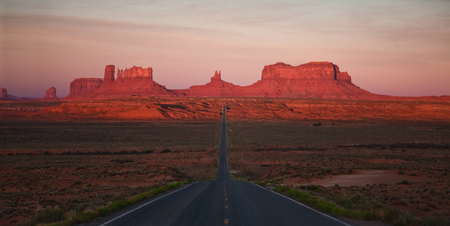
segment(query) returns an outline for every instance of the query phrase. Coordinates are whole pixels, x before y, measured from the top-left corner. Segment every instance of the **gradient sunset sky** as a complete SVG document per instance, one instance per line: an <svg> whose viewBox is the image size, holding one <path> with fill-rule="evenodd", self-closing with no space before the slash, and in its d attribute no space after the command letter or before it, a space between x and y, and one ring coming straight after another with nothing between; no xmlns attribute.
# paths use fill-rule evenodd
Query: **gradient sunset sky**
<svg viewBox="0 0 450 226"><path fill-rule="evenodd" d="M341 71L348 71L354 84L373 93L405 96L450 95L450 0L339 0L301 1L275 0L226 0L196 1L149 0L0 0L0 87L6 88L9 94L26 97L43 97L47 88L56 87L58 98L68 95L70 82L77 78L102 78L106 64L112 64L121 69L137 66L153 68L154 81L171 89L185 88L208 83L216 70L221 70L223 80L239 85L249 85L260 79L262 69L266 65L282 62L295 66L313 61L328 61L338 65Z"/></svg>

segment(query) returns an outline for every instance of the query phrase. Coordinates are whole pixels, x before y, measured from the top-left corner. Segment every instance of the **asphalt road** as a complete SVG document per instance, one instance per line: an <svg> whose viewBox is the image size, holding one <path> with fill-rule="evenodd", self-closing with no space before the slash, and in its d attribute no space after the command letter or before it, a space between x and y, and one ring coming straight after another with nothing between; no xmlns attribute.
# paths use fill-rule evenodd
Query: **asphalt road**
<svg viewBox="0 0 450 226"><path fill-rule="evenodd" d="M230 179L227 161L227 133L226 118L227 120L226 114L227 114L226 110L227 106L224 106L222 110L222 115L221 138L220 146L219 167L218 176L217 180L220 181L230 181Z"/></svg>
<svg viewBox="0 0 450 226"><path fill-rule="evenodd" d="M316 211L299 203L260 186L248 182L230 181L229 173L227 164L226 145L226 107L224 107L223 114L218 177L216 181L194 183L161 197L145 202L141 205L117 214L96 221L96 225L116 226L121 225L172 225L176 226L185 225L281 225L285 226L296 225L325 225L336 226L349 225L334 218Z"/></svg>

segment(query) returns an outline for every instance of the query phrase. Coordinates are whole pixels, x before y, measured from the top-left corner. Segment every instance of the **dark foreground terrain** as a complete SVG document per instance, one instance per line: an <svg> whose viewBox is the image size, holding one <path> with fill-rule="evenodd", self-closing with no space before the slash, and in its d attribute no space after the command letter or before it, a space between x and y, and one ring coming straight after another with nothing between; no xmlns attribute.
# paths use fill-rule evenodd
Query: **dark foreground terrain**
<svg viewBox="0 0 450 226"><path fill-rule="evenodd" d="M152 98L127 101L96 101L87 103L47 104L25 108L3 108L0 120L0 186L1 225L13 225L39 216L50 209L62 214L62 218L68 218L79 213L100 208L112 203L175 181L217 180L220 139L220 105L229 104L228 143L228 154L231 179L251 181L291 196L316 208L317 201L325 202L353 212L362 211L370 212L370 216L350 215L360 219L372 219L393 222L397 219L421 218L448 225L450 202L450 151L450 128L446 103L376 103L375 110L368 111L373 102L344 101L276 100L255 99L241 104L242 99L194 99L157 99L158 105L148 105ZM147 121L155 116L159 121ZM125 119L142 121L112 121ZM190 121L168 121L173 119Z"/></svg>
<svg viewBox="0 0 450 226"><path fill-rule="evenodd" d="M215 180L217 169L219 133L219 122L213 122L98 122L33 122L4 122L0 123L0 178L0 187L1 225L13 225L33 217L48 208L62 209L65 217L70 217L80 212L95 209L116 201L147 191L156 186L161 186L175 181L194 180Z"/></svg>
<svg viewBox="0 0 450 226"><path fill-rule="evenodd" d="M369 121L350 122L330 121L315 122L257 121L235 121L229 123L230 144L229 161L232 178L239 180L259 181L260 184L273 187L281 184L305 194L349 209L373 212L371 218L387 220L392 209L404 213L410 213L414 216L427 218L442 217L447 219L450 215L450 129L449 125L418 122L391 122L377 123Z"/></svg>

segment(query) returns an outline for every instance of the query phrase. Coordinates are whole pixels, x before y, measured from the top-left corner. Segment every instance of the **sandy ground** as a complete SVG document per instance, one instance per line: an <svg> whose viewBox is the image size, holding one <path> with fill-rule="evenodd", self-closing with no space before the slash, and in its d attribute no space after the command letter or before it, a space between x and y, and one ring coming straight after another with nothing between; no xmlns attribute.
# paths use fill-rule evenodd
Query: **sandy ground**
<svg viewBox="0 0 450 226"><path fill-rule="evenodd" d="M398 170L354 170L353 174L345 175L340 175L330 176L323 179L314 179L310 180L303 184L308 184L321 185L326 187L333 186L337 184L340 186L365 186L368 184L384 184L393 185L405 180L412 182L436 181L436 178L429 178L424 176L420 177L415 176L403 175L398 174Z"/></svg>

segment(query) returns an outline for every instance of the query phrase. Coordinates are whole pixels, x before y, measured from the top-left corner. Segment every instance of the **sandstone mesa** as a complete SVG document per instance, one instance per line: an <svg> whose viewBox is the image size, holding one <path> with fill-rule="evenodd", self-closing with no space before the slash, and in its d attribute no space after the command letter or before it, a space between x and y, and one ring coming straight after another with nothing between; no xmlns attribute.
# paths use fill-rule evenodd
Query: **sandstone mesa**
<svg viewBox="0 0 450 226"><path fill-rule="evenodd" d="M4 88L0 87L0 99L7 99L8 97L7 90Z"/></svg>
<svg viewBox="0 0 450 226"><path fill-rule="evenodd" d="M216 71L210 82L204 85L195 85L186 89L176 89L170 90L154 81L152 68L133 67L125 70L117 69L117 76L115 76L115 65L106 65L104 79L94 78L77 78L70 84L70 94L63 99L69 100L74 99L91 99L124 98L137 96L146 97L154 96L203 97L263 97L286 98L319 99L377 100L428 101L449 101L450 98L433 96L427 97L399 97L374 94L360 88L352 83L351 78L347 72L341 72L338 66L330 62L312 62L296 66L294 66L280 62L275 64L265 66L262 72L261 79L249 86L239 86L222 80L220 71Z"/></svg>
<svg viewBox="0 0 450 226"><path fill-rule="evenodd" d="M261 79L249 86L239 86L222 80L220 71L216 71L210 82L203 85L195 85L185 89L168 89L164 86L157 83L153 80L153 69L134 66L130 68L116 70L115 65L106 65L103 78L76 78L70 84L70 94L62 99L65 100L113 99L118 98L141 97L257 97L284 98L315 99L371 100L418 101L439 101L450 102L450 96L400 97L374 94L364 90L352 83L351 78L347 72L341 72L338 66L330 62L312 62L296 66L293 66L281 62L265 66L262 71ZM53 86L46 93L44 100L58 100ZM0 99L12 99L13 96L7 94L6 89L0 88Z"/></svg>
<svg viewBox="0 0 450 226"><path fill-rule="evenodd" d="M356 86L351 82L351 78L347 72L340 72L339 67L331 62L312 62L297 66L292 66L281 62L273 65L265 66L262 72L261 80L249 86L239 86L222 80L220 71L215 73L210 82L204 85L196 85L186 89L178 89L170 90L154 81L152 68L133 67L125 70L117 69L117 76L115 76L115 65L106 65L104 79L92 78L77 78L70 85L70 94L64 99L88 99L121 98L136 96L177 96L200 97L274 97L297 98L328 99L379 99L387 96L375 95Z"/></svg>

